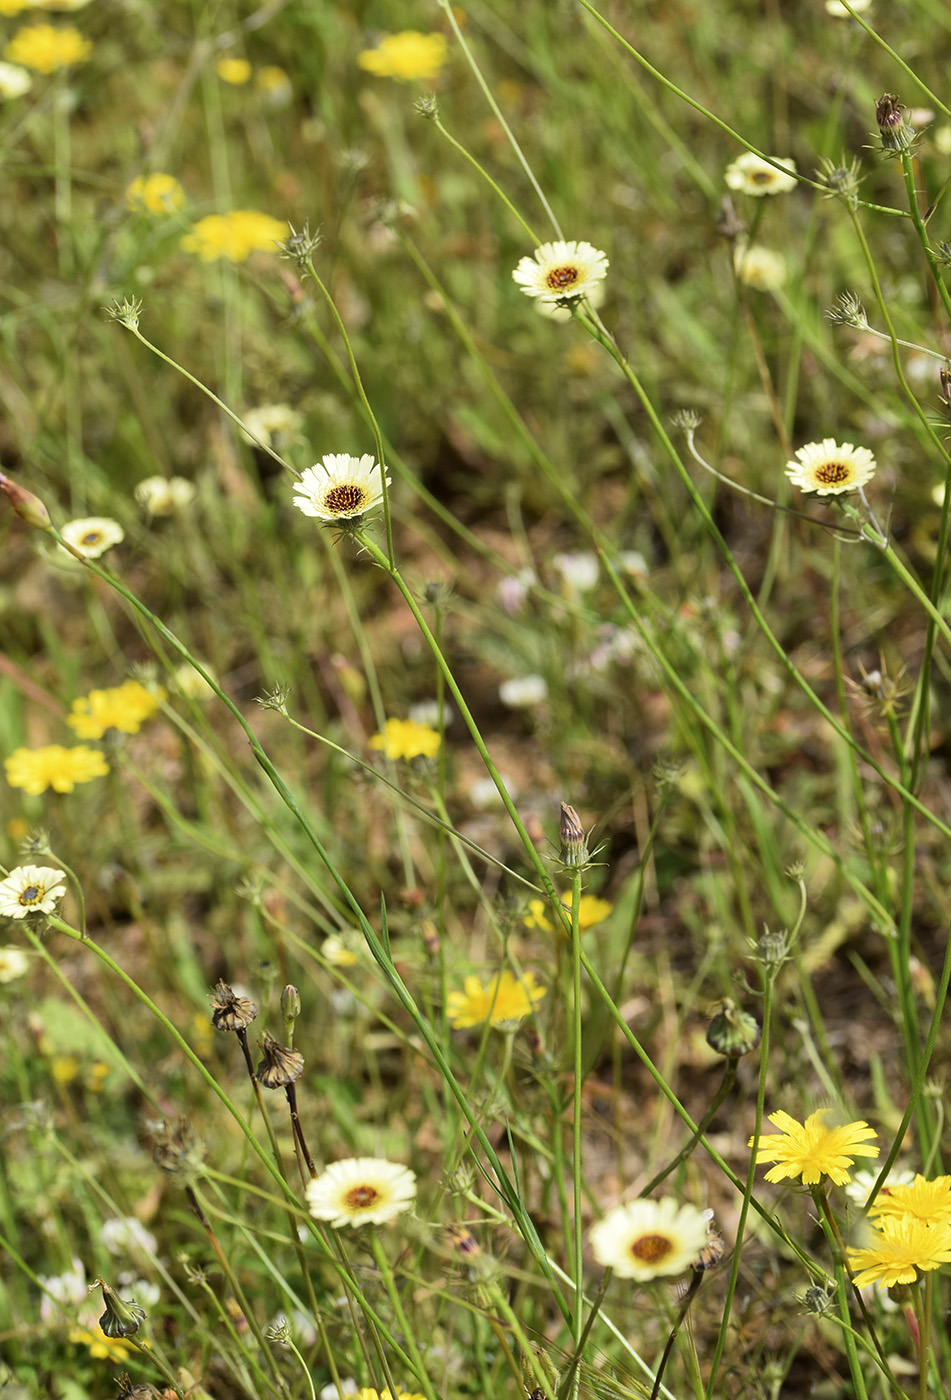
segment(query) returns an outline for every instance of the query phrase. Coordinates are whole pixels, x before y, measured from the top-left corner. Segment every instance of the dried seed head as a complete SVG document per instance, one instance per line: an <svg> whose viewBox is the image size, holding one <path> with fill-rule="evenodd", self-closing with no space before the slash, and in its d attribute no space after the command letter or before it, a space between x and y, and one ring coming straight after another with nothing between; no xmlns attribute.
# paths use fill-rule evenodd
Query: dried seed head
<svg viewBox="0 0 951 1400"><path fill-rule="evenodd" d="M235 1031L244 1030L257 1016L258 1008L250 999L236 994L231 987L221 979L215 986L212 1002L213 1009L211 1020L215 1029L225 1031Z"/></svg>
<svg viewBox="0 0 951 1400"><path fill-rule="evenodd" d="M133 1336L138 1332L142 1321L146 1316L145 1310L132 1301L122 1300L118 1295L102 1278L98 1278L91 1287L101 1287L105 1310L98 1320L101 1329L105 1336L112 1339Z"/></svg>
<svg viewBox="0 0 951 1400"><path fill-rule="evenodd" d="M155 1126L154 1131L156 1146L153 1153L153 1159L159 1169L175 1177L185 1188L204 1173L205 1145L195 1134L188 1119L183 1116L174 1125L166 1120Z"/></svg>
<svg viewBox="0 0 951 1400"><path fill-rule="evenodd" d="M299 1052L281 1045L265 1031L259 1041L262 1057L256 1069L256 1077L261 1085L268 1088L279 1088L294 1083L301 1075L304 1065L304 1058Z"/></svg>

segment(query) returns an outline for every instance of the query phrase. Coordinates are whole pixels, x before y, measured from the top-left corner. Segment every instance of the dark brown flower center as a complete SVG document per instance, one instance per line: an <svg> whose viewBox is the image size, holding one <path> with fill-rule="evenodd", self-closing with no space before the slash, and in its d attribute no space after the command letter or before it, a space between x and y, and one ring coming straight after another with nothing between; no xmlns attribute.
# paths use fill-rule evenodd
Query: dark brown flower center
<svg viewBox="0 0 951 1400"><path fill-rule="evenodd" d="M546 284L550 290L562 292L572 287L579 279L579 270L570 264L550 269L546 275Z"/></svg>
<svg viewBox="0 0 951 1400"><path fill-rule="evenodd" d="M772 168L767 169L757 169L751 176L753 183L759 185L766 185L770 183L775 179L776 173Z"/></svg>
<svg viewBox="0 0 951 1400"><path fill-rule="evenodd" d="M102 538L102 531L94 530L85 533L81 538L81 545L88 547L93 546L101 542Z"/></svg>
<svg viewBox="0 0 951 1400"><path fill-rule="evenodd" d="M22 890L19 897L19 903L22 905L28 905L36 903L39 899L41 895L40 887L34 885L30 885Z"/></svg>
<svg viewBox="0 0 951 1400"><path fill-rule="evenodd" d="M353 1187L346 1193L345 1200L348 1206L355 1210L365 1210L374 1205L380 1198L380 1193L372 1186L364 1184Z"/></svg>
<svg viewBox="0 0 951 1400"><path fill-rule="evenodd" d="M635 1260L652 1266L661 1262L672 1250L672 1245L669 1237L659 1235L644 1235L637 1238L630 1246L630 1253Z"/></svg>
<svg viewBox="0 0 951 1400"><path fill-rule="evenodd" d="M350 481L330 486L324 493L323 504L327 511L336 515L352 515L360 513L367 507L367 491L361 486Z"/></svg>
<svg viewBox="0 0 951 1400"><path fill-rule="evenodd" d="M840 484L850 479L851 475L850 467L841 461L833 460L827 460L816 468L816 479L825 484Z"/></svg>

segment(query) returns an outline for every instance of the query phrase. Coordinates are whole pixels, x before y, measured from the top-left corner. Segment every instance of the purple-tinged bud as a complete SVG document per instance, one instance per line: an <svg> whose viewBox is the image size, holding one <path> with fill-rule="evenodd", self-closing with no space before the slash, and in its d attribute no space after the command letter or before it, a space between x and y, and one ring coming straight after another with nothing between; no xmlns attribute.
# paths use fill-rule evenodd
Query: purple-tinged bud
<svg viewBox="0 0 951 1400"><path fill-rule="evenodd" d="M567 867L585 867L591 862L584 829L574 808L563 802L561 806L560 835L560 862Z"/></svg>
<svg viewBox="0 0 951 1400"><path fill-rule="evenodd" d="M52 522L46 507L39 498L0 472L0 488L8 498L15 512L28 527L48 532L52 529Z"/></svg>

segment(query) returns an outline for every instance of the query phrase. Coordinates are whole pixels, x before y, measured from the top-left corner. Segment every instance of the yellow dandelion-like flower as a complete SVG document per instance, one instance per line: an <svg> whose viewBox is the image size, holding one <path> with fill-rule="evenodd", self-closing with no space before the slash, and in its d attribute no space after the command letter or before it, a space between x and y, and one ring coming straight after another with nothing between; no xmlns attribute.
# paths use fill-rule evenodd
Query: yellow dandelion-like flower
<svg viewBox="0 0 951 1400"><path fill-rule="evenodd" d="M747 150L731 163L725 173L725 182L730 189L756 197L785 193L795 188L797 181L795 177L795 161L788 158L773 158L775 164Z"/></svg>
<svg viewBox="0 0 951 1400"><path fill-rule="evenodd" d="M163 172L155 172L148 175L140 175L131 182L126 191L126 205L132 212L144 212L159 216L176 213L183 208L185 201L185 192L180 182L171 175Z"/></svg>
<svg viewBox="0 0 951 1400"><path fill-rule="evenodd" d="M365 1387L355 1391L349 1392L344 1396L344 1400L392 1400L391 1392L387 1388L380 1392L373 1388ZM396 1400L425 1400L424 1396L418 1393L409 1393L398 1387L396 1394Z"/></svg>
<svg viewBox="0 0 951 1400"><path fill-rule="evenodd" d="M895 1216L916 1219L930 1225L951 1224L951 1176L945 1175L929 1181L919 1173L910 1184L887 1185L882 1188L869 1209L869 1213L880 1217Z"/></svg>
<svg viewBox="0 0 951 1400"><path fill-rule="evenodd" d="M427 80L434 78L448 59L448 46L444 35L436 33L425 34L415 31L404 31L396 34L383 36L374 48L362 51L357 58L358 66L375 76L395 78L400 81Z"/></svg>
<svg viewBox="0 0 951 1400"><path fill-rule="evenodd" d="M247 59L238 57L222 57L216 63L216 71L219 78L228 84L237 86L246 84L250 80L252 73L252 65Z"/></svg>
<svg viewBox="0 0 951 1400"><path fill-rule="evenodd" d="M44 74L50 74L62 68L86 61L92 52L93 44L72 26L59 27L43 23L27 26L18 30L5 48L5 57L11 62Z"/></svg>
<svg viewBox="0 0 951 1400"><path fill-rule="evenodd" d="M769 1115L769 1121L782 1130L779 1134L750 1138L749 1145L756 1147L757 1163L772 1162L777 1163L764 1175L767 1181L775 1182L800 1176L805 1185L817 1184L823 1176L828 1176L835 1185L845 1185L850 1179L848 1168L852 1166L854 1157L878 1157L880 1149L867 1143L867 1139L875 1137L875 1131L862 1120L827 1128L823 1121L831 1109L820 1109L807 1117L803 1125L781 1110Z"/></svg>
<svg viewBox="0 0 951 1400"><path fill-rule="evenodd" d="M184 251L194 253L203 261L213 261L222 257L239 264L255 251L274 252L276 243L287 236L286 224L264 213L248 210L236 210L227 214L206 216L195 224L191 233L184 236L180 245Z"/></svg>
<svg viewBox="0 0 951 1400"><path fill-rule="evenodd" d="M49 788L61 793L71 792L76 784L88 782L109 772L109 767L101 752L82 745L67 749L57 744L34 749L19 748L4 761L8 784L32 795L40 795Z"/></svg>
<svg viewBox="0 0 951 1400"><path fill-rule="evenodd" d="M124 531L117 521L110 518L96 517L76 519L65 523L61 530L62 537L86 558L97 559L110 548L124 539Z"/></svg>
<svg viewBox="0 0 951 1400"><path fill-rule="evenodd" d="M613 904L609 901L593 895L582 894L579 902L578 915L579 928L581 932L602 922L613 911ZM539 898L529 900L529 912L524 918L523 922L526 927L546 932L554 932L555 927L548 917L548 901ZM571 898L569 894L564 897L565 910L570 910Z"/></svg>
<svg viewBox="0 0 951 1400"><path fill-rule="evenodd" d="M820 495L836 495L855 491L866 484L875 475L876 461L870 450L847 443L839 445L830 437L819 443L810 443L796 450L796 460L787 462L785 471L790 480L803 491Z"/></svg>
<svg viewBox="0 0 951 1400"><path fill-rule="evenodd" d="M659 1200L639 1199L612 1209L591 1230L589 1236L595 1259L620 1277L642 1282L678 1274L697 1263L709 1240L708 1214L689 1204L680 1204L672 1197Z"/></svg>
<svg viewBox="0 0 951 1400"><path fill-rule="evenodd" d="M19 14L24 10L31 7L31 0L0 0L0 16L9 17L13 17Z"/></svg>
<svg viewBox="0 0 951 1400"><path fill-rule="evenodd" d="M160 686L151 691L137 681L130 680L115 688L91 691L88 696L74 700L67 722L80 739L100 739L108 729L113 728L127 734L136 734L145 720L153 715L165 698L165 692Z"/></svg>
<svg viewBox="0 0 951 1400"><path fill-rule="evenodd" d="M520 1020L531 1013L546 994L546 988L537 984L533 973L527 972L518 980L508 969L491 978L488 984L482 984L477 976L471 975L464 978L464 992L452 991L448 994L446 1008L451 1025L457 1029L468 1028L489 1021L493 1027Z"/></svg>
<svg viewBox="0 0 951 1400"><path fill-rule="evenodd" d="M369 740L370 747L382 751L388 760L411 759L418 756L435 757L440 746L440 733L428 726L414 721L391 718L386 721L383 733L376 733Z"/></svg>
<svg viewBox="0 0 951 1400"><path fill-rule="evenodd" d="M329 1165L323 1173L307 1185L306 1194L311 1216L328 1222L337 1228L347 1225L357 1227L370 1223L386 1223L412 1207L416 1193L416 1175L407 1167L381 1159L358 1158L340 1160Z"/></svg>
<svg viewBox="0 0 951 1400"><path fill-rule="evenodd" d="M120 1337L108 1338L97 1323L95 1327L85 1328L74 1328L69 1333L69 1341L86 1345L92 1358L106 1360L114 1363L126 1361L129 1357L135 1354L135 1349Z"/></svg>
<svg viewBox="0 0 951 1400"><path fill-rule="evenodd" d="M931 1271L951 1261L951 1224L928 1225L925 1221L908 1216L885 1216L880 1222L872 1243L864 1248L850 1248L848 1252L857 1287L861 1289L873 1283L886 1288L901 1284L914 1284L919 1272Z"/></svg>

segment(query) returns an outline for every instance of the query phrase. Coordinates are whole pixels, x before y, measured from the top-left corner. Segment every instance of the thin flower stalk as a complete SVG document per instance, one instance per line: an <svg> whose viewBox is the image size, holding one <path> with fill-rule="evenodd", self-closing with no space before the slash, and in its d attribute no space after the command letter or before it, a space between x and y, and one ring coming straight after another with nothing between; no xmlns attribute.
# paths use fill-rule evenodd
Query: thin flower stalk
<svg viewBox="0 0 951 1400"><path fill-rule="evenodd" d="M580 1341L584 1326L583 1291L583 1246L582 1195L583 1173L582 1108L583 1093L582 1015L580 908L582 881L582 870L575 870L572 883L571 920L571 955L573 1034L573 1076L572 1159L575 1299L574 1316L574 1337L576 1349L580 1350Z"/></svg>
<svg viewBox="0 0 951 1400"><path fill-rule="evenodd" d="M428 1400L440 1400L434 1388L415 1338L414 1330L404 1312L400 1291L397 1287L392 1268L378 1233L374 1229L370 1235L370 1248L382 1278L399 1329L405 1340L407 1350L412 1359L414 1374L421 1385ZM397 1393L391 1389L391 1394Z"/></svg>

